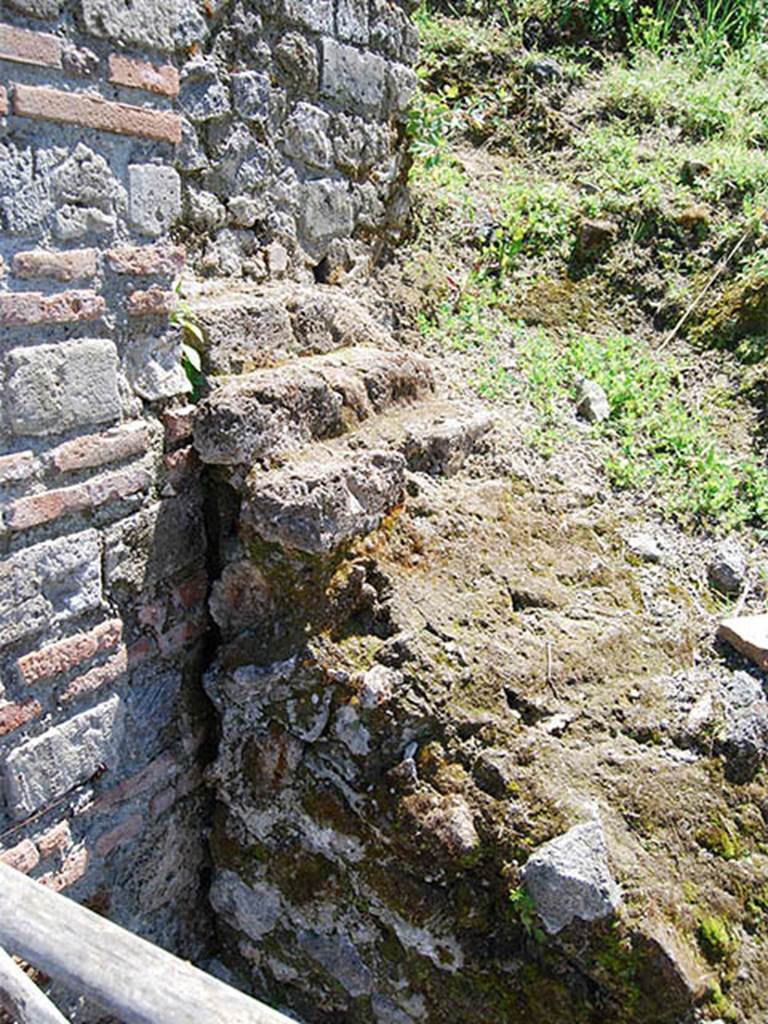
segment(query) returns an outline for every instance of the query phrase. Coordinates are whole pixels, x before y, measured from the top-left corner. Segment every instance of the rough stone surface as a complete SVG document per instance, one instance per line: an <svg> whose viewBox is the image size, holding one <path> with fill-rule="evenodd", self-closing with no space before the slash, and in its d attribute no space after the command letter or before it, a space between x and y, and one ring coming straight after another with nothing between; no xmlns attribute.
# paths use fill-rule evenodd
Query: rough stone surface
<svg viewBox="0 0 768 1024"><path fill-rule="evenodd" d="M29 634L38 632L52 624L64 621L98 607L102 596L99 543L96 531L88 531L50 540L23 550L0 563L0 645L9 644Z"/></svg>
<svg viewBox="0 0 768 1024"><path fill-rule="evenodd" d="M718 638L727 642L742 654L751 660L762 670L768 670L768 614L735 617L723 621L718 628Z"/></svg>
<svg viewBox="0 0 768 1024"><path fill-rule="evenodd" d="M181 211L181 193L180 180L176 171L171 168L154 165L137 165L129 166L130 215L132 223L141 233L153 237L157 237L166 233Z"/></svg>
<svg viewBox="0 0 768 1024"><path fill-rule="evenodd" d="M66 342L61 344L11 350L7 357L8 376L6 386L6 396L9 422L14 434L40 436L62 431L72 427L111 421L119 417L121 410L117 374L117 351L112 341L104 339Z"/></svg>
<svg viewBox="0 0 768 1024"><path fill-rule="evenodd" d="M576 920L588 922L604 919L614 914L621 904L621 892L610 872L607 847L600 821L594 820L586 824L577 826L538 849L525 864L522 875L525 886L548 933L554 935Z"/></svg>
<svg viewBox="0 0 768 1024"><path fill-rule="evenodd" d="M9 754L3 766L3 780L6 798L12 815L18 819L34 812L52 800L67 793L77 785L88 780L101 766L112 767L116 764L123 733L124 723L120 699L116 696L95 707L79 714L26 743Z"/></svg>
<svg viewBox="0 0 768 1024"><path fill-rule="evenodd" d="M398 453L364 452L359 454L313 455L302 462L292 462L288 468L267 473L255 472L247 485L243 523L265 540L309 553L329 553L355 537L370 533L379 526L385 516L403 499L405 462Z"/></svg>
<svg viewBox="0 0 768 1024"><path fill-rule="evenodd" d="M592 424L606 421L610 416L610 407L607 396L603 388L595 382L581 378L578 384L576 399L576 405L578 414Z"/></svg>
<svg viewBox="0 0 768 1024"><path fill-rule="evenodd" d="M743 548L735 540L728 540L721 543L717 548L707 568L707 575L710 586L727 595L735 595L741 592L744 586L747 570L747 560Z"/></svg>
<svg viewBox="0 0 768 1024"><path fill-rule="evenodd" d="M427 395L433 386L428 365L421 357L403 352L385 352L363 346L326 356L306 358L300 364L253 372L222 385L202 404L195 428L195 445L205 461L223 465L246 464L279 451L298 447L312 440L339 436L355 420L359 422L395 404Z"/></svg>

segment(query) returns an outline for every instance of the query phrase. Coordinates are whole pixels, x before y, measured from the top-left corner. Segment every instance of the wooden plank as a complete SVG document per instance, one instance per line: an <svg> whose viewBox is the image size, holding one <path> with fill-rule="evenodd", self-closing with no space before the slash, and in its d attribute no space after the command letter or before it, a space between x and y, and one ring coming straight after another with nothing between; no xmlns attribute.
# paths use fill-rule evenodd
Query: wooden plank
<svg viewBox="0 0 768 1024"><path fill-rule="evenodd" d="M4 950L0 947L0 1008L5 1009L18 1024L67 1024L66 1019L47 998L32 980Z"/></svg>
<svg viewBox="0 0 768 1024"><path fill-rule="evenodd" d="M198 969L26 877L8 866L0 864L0 944L76 992L84 995L126 1024L293 1024L289 1018L239 992Z"/></svg>

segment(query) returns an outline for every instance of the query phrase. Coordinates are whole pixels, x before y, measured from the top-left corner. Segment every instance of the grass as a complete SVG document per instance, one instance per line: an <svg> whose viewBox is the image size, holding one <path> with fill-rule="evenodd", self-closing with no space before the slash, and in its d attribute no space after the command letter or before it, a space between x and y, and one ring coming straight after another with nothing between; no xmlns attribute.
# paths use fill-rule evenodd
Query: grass
<svg viewBox="0 0 768 1024"><path fill-rule="evenodd" d="M561 45L552 52L562 70L556 84L535 85L526 69L537 54L522 47L524 18L447 17L421 6L422 88L410 125L416 159L412 176L421 228L419 261L433 269L432 303L421 320L422 331L445 348L466 353L469 383L489 400L511 400L520 389L514 360L537 423L530 439L544 455L576 438L596 445L612 486L633 491L685 527L710 531L768 527L768 471L756 457L760 442L746 406L738 407L739 393L692 385L707 348L721 348L739 369L741 393L758 409L768 403L768 327L759 322L768 299L768 262L763 255L768 204L768 49L755 39L753 0L702 0L697 14L687 0L640 5L623 0L589 0L580 4L537 0L537 17L558 25ZM655 353L653 341L640 341L628 327L644 319L643 339L670 330L743 235L745 240L685 327L680 342L696 342L682 361ZM573 45L572 19L617 26L623 17L625 51L604 57L600 66ZM602 426L577 428L573 398L579 375L598 382L607 393L612 415ZM590 218L613 222L617 240L600 250L582 252L580 226ZM480 181L465 143L507 155Z"/></svg>
<svg viewBox="0 0 768 1024"><path fill-rule="evenodd" d="M580 376L596 382L605 390L612 414L606 423L590 429L603 443L605 470L614 488L638 490L671 517L690 528L730 530L743 525L768 526L768 471L753 459L734 459L716 439L712 418L687 399L685 370L674 359L656 356L646 343L622 336L603 339L575 336L562 345L541 332L526 336L519 349L519 360L527 381L529 397L541 420L541 438L551 446L573 429L573 401Z"/></svg>

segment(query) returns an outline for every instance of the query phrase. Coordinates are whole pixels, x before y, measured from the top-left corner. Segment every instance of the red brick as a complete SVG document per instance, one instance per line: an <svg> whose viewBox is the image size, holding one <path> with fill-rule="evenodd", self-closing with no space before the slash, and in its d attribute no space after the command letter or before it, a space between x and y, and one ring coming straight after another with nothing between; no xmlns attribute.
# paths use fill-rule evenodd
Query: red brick
<svg viewBox="0 0 768 1024"><path fill-rule="evenodd" d="M45 33L40 33L18 28L5 24L0 24L0 59L21 63L60 68L61 64L61 43L55 36Z"/></svg>
<svg viewBox="0 0 768 1024"><path fill-rule="evenodd" d="M0 484L17 483L29 480L36 473L38 462L31 451L24 451L0 457Z"/></svg>
<svg viewBox="0 0 768 1024"><path fill-rule="evenodd" d="M62 820L37 838L36 844L43 860L58 854L63 857L66 852L72 845L72 836L68 820Z"/></svg>
<svg viewBox="0 0 768 1024"><path fill-rule="evenodd" d="M107 463L122 461L147 451L149 442L149 433L146 423L139 421L111 429L101 433L84 436L64 443L53 449L47 456L58 472L62 473L100 466Z"/></svg>
<svg viewBox="0 0 768 1024"><path fill-rule="evenodd" d="M177 144L181 139L181 122L178 115L109 101L97 96L67 92L43 86L15 85L12 107L15 114L32 118L79 125L83 127L120 134L152 139Z"/></svg>
<svg viewBox="0 0 768 1024"><path fill-rule="evenodd" d="M97 811L102 811L139 796L161 783L171 780L178 772L178 765L174 757L169 752L161 755L136 774L99 796L90 809Z"/></svg>
<svg viewBox="0 0 768 1024"><path fill-rule="evenodd" d="M171 449L183 442L192 438L194 420L197 409L195 405L187 405L182 407L168 410L162 414L162 418L165 429L165 445L167 449Z"/></svg>
<svg viewBox="0 0 768 1024"><path fill-rule="evenodd" d="M103 664L95 666L85 673L72 679L61 695L61 702L67 702L111 684L119 680L128 670L128 662L127 651L125 647L121 647L116 653Z"/></svg>
<svg viewBox="0 0 768 1024"><path fill-rule="evenodd" d="M60 323L80 321L92 321L102 316L106 308L104 299L92 291L67 291L52 295L45 295L37 292L9 293L0 295L0 323L9 326L24 326L42 323Z"/></svg>
<svg viewBox="0 0 768 1024"><path fill-rule="evenodd" d="M5 116L8 112L8 98L7 91L4 87L0 86L0 116Z"/></svg>
<svg viewBox="0 0 768 1024"><path fill-rule="evenodd" d="M89 860L88 851L84 846L75 849L65 857L62 866L58 871L45 874L36 880L41 884L58 892L67 888L84 876L87 870Z"/></svg>
<svg viewBox="0 0 768 1024"><path fill-rule="evenodd" d="M21 872L28 873L36 867L40 860L40 856L36 847L29 839L25 839L9 849L0 852L0 862Z"/></svg>
<svg viewBox="0 0 768 1024"><path fill-rule="evenodd" d="M181 582L173 593L173 600L176 607L188 610L198 607L204 602L208 591L208 576L205 571L201 571Z"/></svg>
<svg viewBox="0 0 768 1024"><path fill-rule="evenodd" d="M17 670L22 681L29 686L44 680L67 672L89 660L98 654L112 649L120 642L122 635L122 622L118 618L103 622L89 631L47 645L39 650L20 657L17 661Z"/></svg>
<svg viewBox="0 0 768 1024"><path fill-rule="evenodd" d="M174 97L179 93L179 74L176 68L170 65L156 66L137 59L115 54L109 56L109 81L116 84L145 90L159 94Z"/></svg>
<svg viewBox="0 0 768 1024"><path fill-rule="evenodd" d="M183 651L187 645L201 636L205 631L207 624L207 618L202 614L191 619L183 621L159 637L158 644L160 652L163 657L171 657Z"/></svg>
<svg viewBox="0 0 768 1024"><path fill-rule="evenodd" d="M97 271L97 251L93 249L82 249L63 251L37 249L15 254L13 261L13 273L20 278L52 278L65 283L71 281L94 277Z"/></svg>
<svg viewBox="0 0 768 1024"><path fill-rule="evenodd" d="M128 314L132 316L165 316L172 312L176 304L176 294L172 291L163 290L157 286L144 291L134 291L128 296L127 305Z"/></svg>
<svg viewBox="0 0 768 1024"><path fill-rule="evenodd" d="M4 736L23 726L41 714L42 710L41 706L36 700L30 699L21 703L3 702L0 706L0 737Z"/></svg>
<svg viewBox="0 0 768 1024"><path fill-rule="evenodd" d="M184 246L159 245L125 246L109 250L107 256L112 270L118 273L136 276L171 275L178 273L183 269L186 258L186 250Z"/></svg>
<svg viewBox="0 0 768 1024"><path fill-rule="evenodd" d="M144 819L141 814L134 814L110 831L104 834L97 840L96 851L99 856L105 857L116 848L134 838L143 829Z"/></svg>
<svg viewBox="0 0 768 1024"><path fill-rule="evenodd" d="M148 471L138 468L132 468L111 473L76 485L18 499L9 505L5 514L6 525L13 531L25 530L54 520L64 515L80 512L121 499L148 488L152 482Z"/></svg>

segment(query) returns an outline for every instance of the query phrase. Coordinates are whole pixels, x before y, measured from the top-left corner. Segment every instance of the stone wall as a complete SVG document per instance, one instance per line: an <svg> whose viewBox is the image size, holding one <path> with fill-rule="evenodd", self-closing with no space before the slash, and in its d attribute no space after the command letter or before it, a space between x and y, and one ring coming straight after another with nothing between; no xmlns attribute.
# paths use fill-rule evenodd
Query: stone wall
<svg viewBox="0 0 768 1024"><path fill-rule="evenodd" d="M212 714L199 684L209 633L206 535L200 465L191 443L191 415L178 330L168 324L175 300L172 283L184 266L209 274L326 280L369 259L406 215L402 115L412 84L413 32L400 5L384 0L259 0L250 4L95 0L15 0L0 7L0 641L0 858L187 956L201 955L210 932L205 895L207 800L201 781Z"/></svg>
<svg viewBox="0 0 768 1024"><path fill-rule="evenodd" d="M257 0L251 3L226 4L207 22L202 42L182 68L179 104L184 118L176 165L185 183L188 222L196 236L189 246L204 273L236 274L259 280L284 274L332 279L378 250L386 239L402 229L408 210L404 181L408 157L402 143L404 114L416 80L410 65L416 56L417 38L402 3L389 0Z"/></svg>
<svg viewBox="0 0 768 1024"><path fill-rule="evenodd" d="M196 686L205 629L206 555L199 477L188 439L187 381L180 364L179 337L168 325L172 281L184 264L184 249L169 240L170 228L181 212L181 180L171 164L182 121L172 109L179 75L170 62L128 44L120 32L105 35L92 2L77 10L46 0L3 6L0 28L0 399L0 546L0 854L3 860L169 947L197 956L207 935L206 908L201 882L206 857L200 826L207 806L199 778L208 711Z"/></svg>

